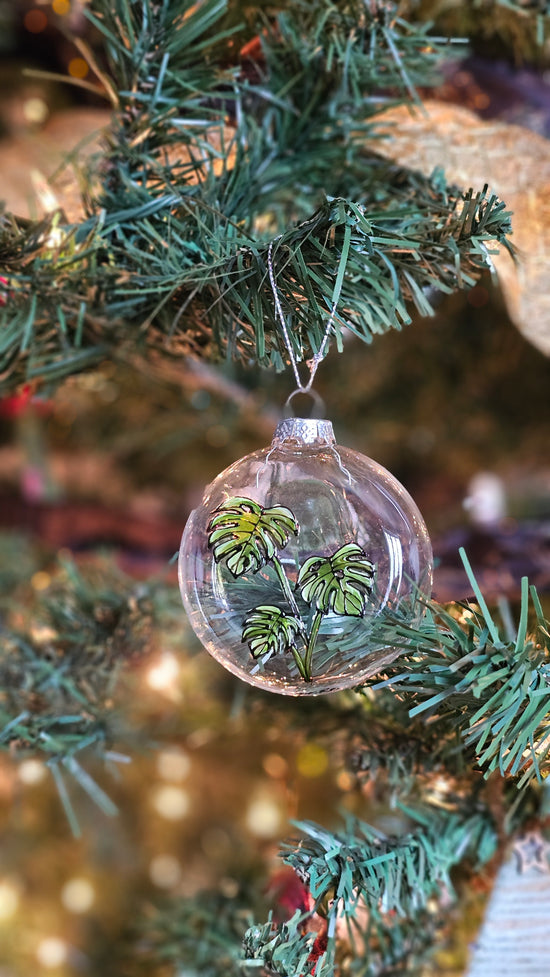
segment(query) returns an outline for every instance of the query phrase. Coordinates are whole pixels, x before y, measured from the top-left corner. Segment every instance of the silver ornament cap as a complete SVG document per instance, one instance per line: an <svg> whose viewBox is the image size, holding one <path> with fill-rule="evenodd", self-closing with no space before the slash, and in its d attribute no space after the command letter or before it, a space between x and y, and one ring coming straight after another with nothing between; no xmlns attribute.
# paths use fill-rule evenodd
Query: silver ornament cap
<svg viewBox="0 0 550 977"><path fill-rule="evenodd" d="M335 439L332 422L326 419L292 417L283 419L277 426L273 438L273 443L278 443L290 440L307 445L312 445L317 443L330 444L335 443Z"/></svg>

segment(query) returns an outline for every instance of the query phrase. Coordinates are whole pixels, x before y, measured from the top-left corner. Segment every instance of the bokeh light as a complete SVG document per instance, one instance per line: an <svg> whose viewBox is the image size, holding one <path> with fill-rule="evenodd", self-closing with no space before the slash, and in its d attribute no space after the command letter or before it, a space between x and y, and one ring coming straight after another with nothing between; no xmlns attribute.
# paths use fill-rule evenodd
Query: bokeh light
<svg viewBox="0 0 550 977"><path fill-rule="evenodd" d="M160 752L157 757L156 765L159 776L168 781L179 782L187 778L191 768L191 762L187 754L182 750L178 748L171 748Z"/></svg>
<svg viewBox="0 0 550 977"><path fill-rule="evenodd" d="M69 62L68 67L68 71L72 78L81 79L86 77L89 72L89 67L86 61L80 57L74 57Z"/></svg>
<svg viewBox="0 0 550 977"><path fill-rule="evenodd" d="M47 589L51 583L51 575L45 571L36 571L31 578L31 585L33 589L40 592Z"/></svg>
<svg viewBox="0 0 550 977"><path fill-rule="evenodd" d="M87 912L91 907L95 900L95 891L93 886L88 879L80 877L75 877L66 882L61 891L61 900L66 909L71 912L79 914Z"/></svg>
<svg viewBox="0 0 550 977"><path fill-rule="evenodd" d="M171 889L178 885L182 877L182 868L177 858L170 854L159 854L152 859L149 868L149 875L153 883L160 888Z"/></svg>
<svg viewBox="0 0 550 977"><path fill-rule="evenodd" d="M19 903L19 894L18 889L14 883L8 880L0 881L0 922L8 920L12 918L17 910Z"/></svg>
<svg viewBox="0 0 550 977"><path fill-rule="evenodd" d="M315 778L320 776L327 771L329 763L328 755L325 749L316 743L305 743L298 752L296 760L296 765L299 773L306 778Z"/></svg>
<svg viewBox="0 0 550 977"><path fill-rule="evenodd" d="M68 946L63 940L55 936L42 938L36 949L36 958L41 965L49 969L54 969L60 967L67 961L68 953Z"/></svg>
<svg viewBox="0 0 550 977"><path fill-rule="evenodd" d="M175 656L169 653L164 653L156 663L148 670L147 677L147 681L150 687L156 691L166 692L171 690L179 675L179 665Z"/></svg>
<svg viewBox="0 0 550 977"><path fill-rule="evenodd" d="M21 782L28 786L32 786L41 782L46 778L48 771L46 766L43 762L34 758L30 758L20 762L18 769L18 777Z"/></svg>
<svg viewBox="0 0 550 977"><path fill-rule="evenodd" d="M337 774L336 782L339 789L344 792L349 792L356 786L356 779L352 773L346 770L342 770Z"/></svg>
<svg viewBox="0 0 550 977"><path fill-rule="evenodd" d="M283 778L287 774L288 768L288 764L284 757L275 753L270 753L263 757L262 765L267 775L275 779Z"/></svg>
<svg viewBox="0 0 550 977"><path fill-rule="evenodd" d="M49 115L49 109L45 100L41 97L35 96L24 101L22 109L24 118L27 123L35 125L39 125L45 122Z"/></svg>
<svg viewBox="0 0 550 977"><path fill-rule="evenodd" d="M158 787L153 791L152 802L155 809L159 815L168 820L178 820L186 816L190 809L190 799L188 793L180 787L172 785L163 785Z"/></svg>
<svg viewBox="0 0 550 977"><path fill-rule="evenodd" d="M24 15L24 28L31 33L36 34L40 33L45 30L48 24L48 19L46 13L42 10L35 8L33 8Z"/></svg>
<svg viewBox="0 0 550 977"><path fill-rule="evenodd" d="M70 12L71 8L70 0L53 0L52 4L52 8L54 13L59 16L65 16Z"/></svg>
<svg viewBox="0 0 550 977"><path fill-rule="evenodd" d="M283 819L279 807L274 799L268 795L258 795L248 806L245 818L246 825L250 832L258 838L267 839L275 837L281 831Z"/></svg>

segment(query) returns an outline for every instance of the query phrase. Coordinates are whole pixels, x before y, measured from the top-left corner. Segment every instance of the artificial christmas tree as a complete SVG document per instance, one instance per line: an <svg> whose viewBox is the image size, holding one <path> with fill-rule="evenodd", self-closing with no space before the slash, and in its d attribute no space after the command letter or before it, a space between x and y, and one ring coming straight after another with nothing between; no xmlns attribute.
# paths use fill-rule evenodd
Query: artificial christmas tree
<svg viewBox="0 0 550 977"><path fill-rule="evenodd" d="M261 384L282 404L291 386L256 370L310 361L328 402L351 396L349 378L363 355L358 344L434 312L440 293L473 291L498 245L512 252L510 219L504 203L485 187L459 189L448 184L441 169L430 175L402 166L399 137L377 151L387 113L401 102L421 111L419 90L435 84L438 63L452 55L450 43L425 23L420 5L292 2L265 8L224 2L96 2L83 10L90 27L75 39L94 73L94 87L112 104L102 153L81 173L80 209L35 220L3 214L1 387L7 395L25 380L31 399L52 398L45 436L83 448L82 463L97 442L96 469L89 468L105 506L116 497L117 515L88 518L85 538L74 519L55 534L51 510L40 510L58 548L57 557L18 538L4 542L2 742L13 757L5 768L6 793L13 803L49 769L73 832L90 848L87 873L60 875L67 827L59 818L59 799L44 794L42 803L56 805L40 850L56 839L54 864L41 869L51 884L32 907L33 873L8 858L0 891L0 918L12 922L21 904L30 927L27 939L6 941L3 964L8 970L376 975L458 972L437 957L447 939L456 893L466 900L476 879L486 886L508 839L544 816L540 784L548 771L547 627L541 597L524 578L517 614L495 593L492 611L465 554L462 589L448 608L428 598L428 538L407 496L407 558L390 519L376 529L361 513L356 519L349 501L364 477L355 453L325 447L315 460L333 473L310 508L317 539L313 546L305 505L309 497L253 498L260 470L241 494L217 499L191 552L201 551L201 565L224 562L216 580L228 589L248 570L247 593L232 628L250 668L287 660L296 667L292 682L312 684L339 627L351 647L357 690L311 700L306 707L254 691L220 674L191 643L168 562L173 523L156 518L163 485L171 482L163 460L172 452L182 458L187 510L197 502L199 455L210 476L266 441ZM301 838L283 854L293 873L282 880L274 868L274 842L284 832L283 810L298 819ZM517 4L489 6L527 31L545 30L546 11ZM358 671L364 618L375 618L381 668ZM75 559L65 551L123 541L126 574L95 554ZM50 892L59 889L66 911L93 920L59 935ZM395 519L399 489L381 474L376 490ZM109 820L101 838L94 832L94 810L78 803L77 784ZM404 372L419 370L426 391L429 375L445 368L408 357ZM259 593L275 573L288 607ZM430 434L418 424L411 442L422 458ZM19 801L30 836L37 813L27 797ZM164 745L121 773L151 739ZM129 499L139 482L150 489L141 495L141 522ZM147 882L172 894L152 907ZM392 597L386 563L407 591ZM125 476L104 462L109 452L125 460ZM334 502L334 519L316 524L320 509ZM226 405L243 405L248 431ZM181 574L186 594L200 570ZM170 413L185 417L185 430L170 426ZM204 441L199 452L192 432L203 425ZM157 469L156 498L151 499L151 464ZM347 810L338 828L333 799ZM372 613L374 594L388 613Z"/></svg>

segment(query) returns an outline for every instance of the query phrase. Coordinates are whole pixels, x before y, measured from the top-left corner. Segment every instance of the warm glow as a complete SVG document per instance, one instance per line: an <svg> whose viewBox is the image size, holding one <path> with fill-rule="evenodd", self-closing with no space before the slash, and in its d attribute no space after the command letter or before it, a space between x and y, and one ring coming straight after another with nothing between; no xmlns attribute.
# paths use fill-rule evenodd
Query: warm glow
<svg viewBox="0 0 550 977"><path fill-rule="evenodd" d="M299 773L303 776L309 778L315 778L322 775L328 769L328 755L325 749L314 743L306 743L298 752L296 760L296 765Z"/></svg>
<svg viewBox="0 0 550 977"><path fill-rule="evenodd" d="M168 854L161 854L152 859L149 868L149 874L152 882L157 886L161 888L173 888L181 881L182 875L181 865L175 856Z"/></svg>
<svg viewBox="0 0 550 977"><path fill-rule="evenodd" d="M76 57L71 59L68 65L68 72L73 78L82 79L86 77L89 71L89 67L86 61L80 57Z"/></svg>
<svg viewBox="0 0 550 977"><path fill-rule="evenodd" d="M432 786L433 790L441 794L447 794L451 787L451 781L447 778L440 775L434 779Z"/></svg>
<svg viewBox="0 0 550 977"><path fill-rule="evenodd" d="M186 778L190 772L191 764L189 757L183 750L176 748L160 751L157 757L156 765L159 776L168 781L180 782Z"/></svg>
<svg viewBox="0 0 550 977"><path fill-rule="evenodd" d="M246 814L246 824L251 833L260 838L271 838L279 834L282 827L282 820L281 813L277 805L273 799L267 796L261 796L252 801L249 805Z"/></svg>
<svg viewBox="0 0 550 977"><path fill-rule="evenodd" d="M52 8L55 14L59 16L64 16L70 12L71 7L70 0L53 0L52 4Z"/></svg>
<svg viewBox="0 0 550 977"><path fill-rule="evenodd" d="M0 922L11 919L17 910L19 902L19 895L16 887L8 881L0 881Z"/></svg>
<svg viewBox="0 0 550 977"><path fill-rule="evenodd" d="M95 891L88 879L76 877L66 882L61 891L61 900L66 909L74 913L85 913L90 909L95 900Z"/></svg>
<svg viewBox="0 0 550 977"><path fill-rule="evenodd" d="M38 945L36 952L36 957L38 961L42 966L53 969L59 967L66 962L68 954L68 948L66 943L58 937L45 937Z"/></svg>
<svg viewBox="0 0 550 977"><path fill-rule="evenodd" d="M47 16L44 11L34 8L26 12L24 19L24 26L29 32L37 34L42 32L47 27L48 21Z"/></svg>
<svg viewBox="0 0 550 977"><path fill-rule="evenodd" d="M486 108L491 104L491 100L488 94L483 92L480 92L475 94L473 99L474 105L477 110Z"/></svg>
<svg viewBox="0 0 550 977"><path fill-rule="evenodd" d="M356 781L354 776L348 770L343 770L338 773L336 780L337 785L340 790L344 792L350 791L354 788Z"/></svg>
<svg viewBox="0 0 550 977"><path fill-rule="evenodd" d="M170 691L172 686L179 676L179 665L175 657L169 653L165 653L155 665L150 668L147 674L147 681L150 687L157 691Z"/></svg>
<svg viewBox="0 0 550 977"><path fill-rule="evenodd" d="M35 590L40 591L46 590L50 586L51 582L51 577L47 572L43 571L37 571L31 578L31 585Z"/></svg>
<svg viewBox="0 0 550 977"><path fill-rule="evenodd" d="M45 763L33 758L21 762L18 769L18 776L21 782L29 786L37 784L44 780L47 775L47 769Z"/></svg>
<svg viewBox="0 0 550 977"><path fill-rule="evenodd" d="M30 171L31 180L40 208L47 213L52 213L59 209L60 205L56 195L53 191L47 180L40 170L33 168ZM57 225L53 222L45 241L49 244L59 244L63 239L63 229Z"/></svg>
<svg viewBox="0 0 550 977"><path fill-rule="evenodd" d="M184 817L188 812L190 808L190 799L188 793L180 787L169 785L163 785L155 789L153 793L153 805L159 815L168 820L178 820Z"/></svg>
<svg viewBox="0 0 550 977"><path fill-rule="evenodd" d="M283 778L286 774L288 769L287 761L281 755L274 753L269 753L263 758L262 765L266 773L271 777L275 779Z"/></svg>
<svg viewBox="0 0 550 977"><path fill-rule="evenodd" d="M40 125L45 122L49 114L48 104L41 98L37 96L29 98L23 103L23 115L27 123Z"/></svg>

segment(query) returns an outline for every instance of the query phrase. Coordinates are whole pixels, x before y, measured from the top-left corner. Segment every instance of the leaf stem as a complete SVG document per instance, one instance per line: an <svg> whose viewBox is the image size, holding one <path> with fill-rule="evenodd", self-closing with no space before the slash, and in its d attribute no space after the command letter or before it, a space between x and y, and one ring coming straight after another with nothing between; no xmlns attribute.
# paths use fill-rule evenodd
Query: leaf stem
<svg viewBox="0 0 550 977"><path fill-rule="evenodd" d="M291 649L295 662L300 673L302 677L305 681L311 681L311 677L307 670L304 660L294 645Z"/></svg>
<svg viewBox="0 0 550 977"><path fill-rule="evenodd" d="M273 556L271 561L281 585L284 595L290 606L296 619L299 623L302 637L306 646L306 658L303 659L296 647L292 646L291 650L296 664L302 678L306 681L311 681L311 670L306 664L308 643L309 641L305 624L302 618L300 610L281 562L277 556Z"/></svg>
<svg viewBox="0 0 550 977"><path fill-rule="evenodd" d="M300 623L302 631L305 632L305 625L302 618L300 610L298 606L294 595L291 589L289 580L279 559L277 556L273 556L271 561L275 570L285 596L292 610L294 615Z"/></svg>
<svg viewBox="0 0 550 977"><path fill-rule="evenodd" d="M306 681L311 681L311 669L313 652L319 630L324 614L322 610L318 609L313 619L311 630L308 638L304 660L305 673L304 677Z"/></svg>

